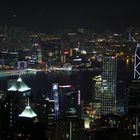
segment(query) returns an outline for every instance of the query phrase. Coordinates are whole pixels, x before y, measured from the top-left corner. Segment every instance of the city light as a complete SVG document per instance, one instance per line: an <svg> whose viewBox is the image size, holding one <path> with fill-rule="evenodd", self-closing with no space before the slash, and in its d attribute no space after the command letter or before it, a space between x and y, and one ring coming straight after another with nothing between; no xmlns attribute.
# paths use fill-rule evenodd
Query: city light
<svg viewBox="0 0 140 140"><path fill-rule="evenodd" d="M59 85L59 88L71 88L73 86L69 85Z"/></svg>
<svg viewBox="0 0 140 140"><path fill-rule="evenodd" d="M81 103L81 94L79 89L78 91L78 105L82 104Z"/></svg>
<svg viewBox="0 0 140 140"><path fill-rule="evenodd" d="M84 140L112 139L131 140L140 138L140 114L140 47L140 21L138 12L135 12L138 8L135 1L130 7L129 2L124 4L99 3L99 8L94 1L94 6L88 2L88 4L80 2L78 5L76 3L66 5L63 3L58 6L56 3L50 4L38 3L37 5L33 1L27 9L24 4L19 5L16 3L12 4L8 3L3 8L3 2L1 2L1 8L0 43L0 133L0 139L6 140L17 139L25 139L30 140L38 137L42 140L46 139L51 140ZM33 17L39 18L39 22L34 22ZM8 19L7 15L11 15L11 17L14 21ZM25 25L25 19L28 20L27 25ZM135 26L125 27L131 24ZM95 17L92 21L90 17ZM6 8L14 9L12 11ZM89 17L84 20L83 17ZM69 11L72 7L74 9ZM113 9L120 9L118 11ZM29 98L31 103L29 105ZM26 13L23 9L26 9Z"/></svg>

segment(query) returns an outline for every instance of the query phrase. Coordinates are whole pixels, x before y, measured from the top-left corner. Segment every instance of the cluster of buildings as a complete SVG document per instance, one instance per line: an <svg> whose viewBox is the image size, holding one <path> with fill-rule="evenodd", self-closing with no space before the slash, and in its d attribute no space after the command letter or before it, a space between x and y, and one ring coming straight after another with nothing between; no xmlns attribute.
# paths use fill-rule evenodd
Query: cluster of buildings
<svg viewBox="0 0 140 140"><path fill-rule="evenodd" d="M8 89L5 96L1 98L1 126L0 124L1 129L1 133L0 138L3 139L34 139L38 137L42 139L52 139L56 140L63 139L63 140L70 139L83 139L81 134L84 130L84 121L81 117L81 103L79 86L67 85L61 85L55 82L52 86L52 94L51 99L40 93L36 98L32 97L31 92L31 88L26 85L22 80L20 75L18 78Z"/></svg>
<svg viewBox="0 0 140 140"><path fill-rule="evenodd" d="M87 30L83 28L79 28L76 30L71 30L66 32L53 34L37 33L28 31L24 28L16 27L1 27L0 30L0 70L11 69L24 69L28 68L43 69L48 70L49 67L54 66L58 66L60 67L67 63L71 65L75 68L76 67L80 68L82 67L86 68L91 67L100 67L94 62L102 62L102 58L106 53L110 54L114 54L118 57L122 59L133 60L136 42L138 42L140 38L140 29L131 28L123 33L110 32L102 33L97 33Z"/></svg>
<svg viewBox="0 0 140 140"><path fill-rule="evenodd" d="M98 75L93 78L94 83L93 90L94 88L93 97L90 103L86 104L81 100L80 85L70 85L58 83L52 83L52 91L50 97L39 92L37 97L32 96L31 88L26 85L22 80L21 74L18 78L12 85L8 87L6 93L0 93L0 139L4 140L17 139L26 139L31 140L37 138L51 140L83 140L98 139L103 133L108 138L115 139L116 137L119 139L127 139L136 137L139 138L140 134L140 87L140 71L139 67L140 61L140 44L138 43L140 35L139 30L135 31L132 27L127 33L129 33L125 37L120 33L94 34L80 27L76 32L69 32L57 35L36 34L24 32L23 33L28 36L28 42L26 39L21 41L20 34L18 40L19 44L23 42L23 47L11 47L13 46L6 47L9 40L12 42L16 39L15 35L21 31L13 29L15 33L12 39L8 37L9 32L2 32L0 45L2 46L0 50L0 70L3 71L15 69L23 69L30 68L39 69L47 71L48 69L55 70L52 68L57 67L71 66L76 70L81 69L100 68L100 75ZM128 86L124 87L122 91L118 92L119 83L118 82L118 60L134 61L134 77Z"/></svg>
<svg viewBox="0 0 140 140"><path fill-rule="evenodd" d="M128 137L132 139L136 137L139 137L140 131L139 121L140 119L139 113L140 109L139 95L140 91L139 70L139 49L140 45L137 44L135 55L134 75L134 79L128 88L126 98L121 102L119 97L117 95L117 57L113 55L105 55L103 58L103 65L101 75L96 76L92 79L95 81L94 94L92 102L88 104L84 104L81 98L80 85L71 85L56 83L52 83L52 90L50 98L39 92L37 97L32 97L31 88L26 85L22 80L21 75L18 78L7 90L6 94L1 93L1 106L0 110L1 114L1 127L0 125L1 133L1 139L34 139L39 136L41 139L60 140L77 140L75 139L84 140L88 140L94 137L99 137L101 132L108 134L107 137L111 137L113 138L118 137L118 132L120 135L120 140Z"/></svg>

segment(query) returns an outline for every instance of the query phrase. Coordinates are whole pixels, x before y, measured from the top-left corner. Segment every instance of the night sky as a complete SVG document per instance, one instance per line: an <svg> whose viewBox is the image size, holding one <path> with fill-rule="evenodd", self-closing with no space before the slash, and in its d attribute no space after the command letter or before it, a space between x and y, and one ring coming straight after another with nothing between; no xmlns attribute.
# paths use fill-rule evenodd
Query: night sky
<svg viewBox="0 0 140 140"><path fill-rule="evenodd" d="M10 25L19 26L24 26L30 29L44 31L44 32L51 31L56 31L68 29L71 29L79 27L83 27L94 30L99 31L111 30L115 31L123 29L126 27L131 26L140 26L140 14L139 5L137 1L138 0L133 0L129 1L125 0L119 1L111 0L113 1L103 0L87 0L81 1L75 0L67 0L63 1L59 0L45 0L47 1L40 0L36 1L30 0L23 0L25 1L17 0L8 0L0 3L0 25L5 25L12 26Z"/></svg>

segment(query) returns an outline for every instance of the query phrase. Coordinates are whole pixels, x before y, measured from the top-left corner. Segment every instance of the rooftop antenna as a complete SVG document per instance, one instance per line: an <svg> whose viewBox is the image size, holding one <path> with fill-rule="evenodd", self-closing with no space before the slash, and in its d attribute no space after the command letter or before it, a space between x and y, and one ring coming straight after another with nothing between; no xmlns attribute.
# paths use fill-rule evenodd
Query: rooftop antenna
<svg viewBox="0 0 140 140"><path fill-rule="evenodd" d="M29 97L27 100L27 104L29 107Z"/></svg>

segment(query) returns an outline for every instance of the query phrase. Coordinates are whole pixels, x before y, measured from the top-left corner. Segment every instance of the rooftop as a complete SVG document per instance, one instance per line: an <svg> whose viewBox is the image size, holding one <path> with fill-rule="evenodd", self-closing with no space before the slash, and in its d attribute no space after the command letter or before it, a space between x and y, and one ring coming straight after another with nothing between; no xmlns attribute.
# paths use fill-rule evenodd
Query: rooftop
<svg viewBox="0 0 140 140"><path fill-rule="evenodd" d="M19 77L15 83L7 90L10 91L16 91L23 92L31 90L31 88L30 88L23 82L21 77L19 75Z"/></svg>

